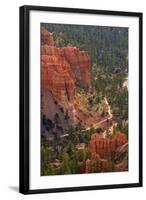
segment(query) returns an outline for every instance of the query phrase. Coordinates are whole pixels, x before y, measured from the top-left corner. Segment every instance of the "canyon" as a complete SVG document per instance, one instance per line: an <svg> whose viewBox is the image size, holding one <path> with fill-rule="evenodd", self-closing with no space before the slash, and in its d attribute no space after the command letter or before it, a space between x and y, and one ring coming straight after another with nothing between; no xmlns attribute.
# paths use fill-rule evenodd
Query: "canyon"
<svg viewBox="0 0 146 200"><path fill-rule="evenodd" d="M53 34L44 28L41 31L41 99L42 135L49 140L54 137L57 138L59 134L59 140L63 140L64 137L66 142L68 142L67 138L69 134L64 133L68 128L80 124L84 125L84 130L80 131L83 134L91 129L105 129L110 130L111 134L109 137L106 131L100 133L93 132L89 141L88 144L77 144L77 151L87 148L92 157L79 162L80 173L102 172L119 171L123 171L128 170L127 151L128 153L128 141L125 133L119 132L115 134L113 130L116 126L116 122L114 122L112 112L106 97L103 97L102 104L104 108L104 115L100 113L98 109L94 109L89 106L88 99L94 96L92 85L92 68L89 55L87 51L83 51L76 47L70 45L62 47L57 47ZM56 148L62 148L55 141L54 144L55 148L55 153L61 151ZM53 163L57 167L61 165L61 161L56 159Z"/></svg>
<svg viewBox="0 0 146 200"><path fill-rule="evenodd" d="M85 124L85 126L89 126L94 123L100 120L102 118L96 113L90 112L87 106L82 106L79 100L77 93L77 87L79 86L87 92L91 90L91 82L92 78L91 71L91 66L88 53L87 51L80 51L79 48L69 46L61 48L55 47L55 42L53 38L53 34L44 29L41 32L41 82L42 104L42 114L48 117L53 121L53 113L59 112L60 114L60 119L62 124L66 124L66 121L63 119L66 112L69 118L68 123L71 124L76 124L82 120ZM48 101L48 98L53 100ZM60 112L61 109L64 112Z"/></svg>

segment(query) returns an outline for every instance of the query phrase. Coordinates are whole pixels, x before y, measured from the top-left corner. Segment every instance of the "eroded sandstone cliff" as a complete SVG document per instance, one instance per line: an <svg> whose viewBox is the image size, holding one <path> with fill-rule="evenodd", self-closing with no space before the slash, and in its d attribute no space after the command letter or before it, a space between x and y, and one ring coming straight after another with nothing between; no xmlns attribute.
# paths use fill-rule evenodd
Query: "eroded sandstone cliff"
<svg viewBox="0 0 146 200"><path fill-rule="evenodd" d="M91 171L91 162L92 162L96 173L97 169L96 163L98 160L98 170L101 172L107 172L112 171L112 167L116 168L113 170L116 171L123 171L127 170L128 166L128 164L127 159L123 159L123 157L127 154L128 150L128 142L126 137L124 133L121 133L119 132L111 138L104 138L103 135L97 134L98 133L92 134L91 139L88 145L88 148L91 154L91 160L87 160L86 163L86 173L90 173ZM110 161L109 163L109 158L113 158L112 159L114 162L114 167L113 165ZM120 161L116 164L116 160ZM119 160L122 158L122 161Z"/></svg>
<svg viewBox="0 0 146 200"><path fill-rule="evenodd" d="M70 46L64 47L57 47L53 37L53 33L48 32L46 29L42 29L41 32L41 100L42 124L42 129L46 137L50 137L49 132L51 129L51 133L60 133L57 135L61 136L64 134L64 130L71 125L82 122L87 131L94 125L97 126L93 128L108 128L112 126L112 115L108 110L108 115L104 116L104 117L99 114L97 109L93 112L86 104L87 99L82 93L78 93L78 89L83 90L87 95L91 88L91 66L89 56L87 51L81 51L79 48ZM106 172L113 171L112 166L108 159L110 158L114 159L113 156L115 156L115 160L123 155L128 152L127 145L127 139L124 133L119 133L115 134L112 138L105 137L101 134L96 133L91 135L91 139L88 144L87 147L90 153L91 153L91 157L84 162L80 162L80 173L101 172ZM128 166L127 160L122 160L122 162L114 163L115 171L122 171L127 170ZM46 128L46 120L48 125Z"/></svg>
<svg viewBox="0 0 146 200"><path fill-rule="evenodd" d="M86 120L91 122L95 120L95 116L89 115L88 110L84 107L79 106L78 103L76 93L76 87L80 86L80 87L87 91L91 88L91 65L89 60L89 56L87 51L80 51L79 48L69 46L60 48L55 47L55 42L53 38L53 34L44 29L41 32L41 80L42 102L42 113L50 118L50 102L47 100L50 95L54 102L54 105L51 106L54 107L54 113L58 105L63 110L63 114L67 112L69 116L70 122L75 123L79 122L83 118L86 122ZM64 118L62 113L60 118Z"/></svg>

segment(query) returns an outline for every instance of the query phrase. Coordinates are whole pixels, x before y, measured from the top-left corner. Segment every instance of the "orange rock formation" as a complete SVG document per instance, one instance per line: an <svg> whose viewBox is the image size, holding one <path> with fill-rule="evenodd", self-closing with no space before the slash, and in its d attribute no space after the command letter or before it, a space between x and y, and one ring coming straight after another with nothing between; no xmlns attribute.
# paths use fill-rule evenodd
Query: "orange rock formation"
<svg viewBox="0 0 146 200"><path fill-rule="evenodd" d="M42 45L46 44L50 46L54 46L55 42L54 44L53 34L49 32L45 29L42 29L41 32L41 45Z"/></svg>
<svg viewBox="0 0 146 200"><path fill-rule="evenodd" d="M111 138L105 138L101 135L97 133L93 134L91 137L91 139L89 143L89 149L91 153L92 157L95 157L96 153L97 154L102 158L107 158L111 156L115 152L118 147L123 145L123 144L127 143L127 139L124 133L120 133L120 132L116 134Z"/></svg>
<svg viewBox="0 0 146 200"><path fill-rule="evenodd" d="M118 148L127 143L127 139L124 133L121 133L119 132L111 138L105 138L101 135L96 133L91 136L91 139L88 145L89 151L91 152L91 160L89 160L86 161L86 165L85 169L86 173L90 173L91 171L91 161L92 159L92 163L94 167L94 171L93 169L92 172L99 172L97 171L104 172L108 172L112 170L112 166L109 165L111 165L108 161L108 159L114 156ZM128 165L128 164L127 160L123 160L121 163L117 164L115 164L115 171L123 171L127 169ZM98 170L96 164L96 163L98 160Z"/></svg>
<svg viewBox="0 0 146 200"><path fill-rule="evenodd" d="M77 85L87 90L91 87L91 66L89 60L89 56L87 51L80 51L79 48L73 47L68 46L68 47L57 48L53 39L53 34L48 32L46 29L42 29L41 32L41 80L42 102L43 107L42 112L46 115L48 115L48 110L51 104L48 99L50 95L54 102L59 102L60 107L66 112L67 111L70 116L72 122L80 121L80 118L88 116L85 109L80 108L75 100L76 96L75 94ZM92 115L90 121L94 121Z"/></svg>
<svg viewBox="0 0 146 200"><path fill-rule="evenodd" d="M42 76L41 74L42 85L42 89L47 88L54 92L59 96L56 96L61 98L61 94L63 91L67 91L69 99L72 99L74 95L74 89L76 84L78 84L86 89L90 87L91 83L91 66L89 60L89 56L87 51L80 51L78 48L74 47L68 47L58 48L54 46L55 42L53 40L53 35L46 30L43 29L41 32L41 68ZM60 85L59 83L60 80Z"/></svg>

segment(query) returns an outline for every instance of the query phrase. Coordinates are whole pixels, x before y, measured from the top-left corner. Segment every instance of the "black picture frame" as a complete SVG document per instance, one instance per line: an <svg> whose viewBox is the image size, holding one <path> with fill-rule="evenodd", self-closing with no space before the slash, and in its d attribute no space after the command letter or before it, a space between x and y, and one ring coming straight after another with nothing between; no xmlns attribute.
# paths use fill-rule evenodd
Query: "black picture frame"
<svg viewBox="0 0 146 200"><path fill-rule="evenodd" d="M21 6L20 9L20 25L19 23L20 31L20 89L20 136L19 134L20 142L20 147L19 151L20 157L20 165L19 184L20 190L19 188L20 193L24 194L45 193L59 192L76 191L90 190L107 189L122 188L137 187L141 187L143 182L142 169L142 110L142 20L143 18L142 13L134 12L110 11L101 10L79 9L71 8L55 7L33 6ZM30 75L29 62L30 58L29 51L29 43L30 37L29 39L30 22L29 24L30 12L32 10L53 12L51 11L61 12L78 13L91 14L98 14L107 15L122 16L139 17L139 182L137 183L122 184L106 185L89 186L73 187L63 188L43 189L39 189L31 190L29 187L29 176L30 178L29 169L29 129L30 125L29 118L29 110L30 106L29 99L29 73Z"/></svg>

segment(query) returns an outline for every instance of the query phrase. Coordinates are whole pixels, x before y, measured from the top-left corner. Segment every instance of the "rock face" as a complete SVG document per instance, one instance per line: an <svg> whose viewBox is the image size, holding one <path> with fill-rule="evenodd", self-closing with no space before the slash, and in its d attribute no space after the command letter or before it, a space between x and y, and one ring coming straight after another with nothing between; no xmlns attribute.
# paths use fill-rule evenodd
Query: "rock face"
<svg viewBox="0 0 146 200"><path fill-rule="evenodd" d="M89 88L91 84L91 66L89 60L89 56L87 51L80 51L78 48L74 47L67 47L63 48L64 51L64 55L67 61L70 65L75 77L77 84L78 84L84 88Z"/></svg>
<svg viewBox="0 0 146 200"><path fill-rule="evenodd" d="M97 153L101 158L107 158L111 156L112 156L113 153L115 153L117 148L127 143L127 139L124 133L118 133L110 139L111 138L105 138L101 135L100 135L97 133L96 133L91 136L91 139L89 143L89 149L92 155L93 158Z"/></svg>
<svg viewBox="0 0 146 200"><path fill-rule="evenodd" d="M76 111L78 106L77 107L75 101L76 95L75 95L77 84L84 88L86 90L90 89L91 81L91 65L90 65L88 52L84 51L80 51L77 47L67 47L59 48L55 47L55 43L53 39L53 34L48 32L47 30L43 29L41 32L41 81L42 103L42 113L49 117L50 117L50 109L53 113L58 110L55 107L61 106L60 107L64 113L68 113L70 121L74 122L78 120L75 116ZM49 96L52 100L53 98L54 105L48 100L47 100ZM51 104L53 109L54 106L54 112L50 107Z"/></svg>
<svg viewBox="0 0 146 200"><path fill-rule="evenodd" d="M87 160L85 169L86 173L96 172L100 171L101 172L108 172L112 171L112 167L116 168L115 169L115 171L123 171L127 170L128 166L128 162L127 160L123 160L122 162L113 165L112 163L108 161L108 159L113 157L113 159L118 152L119 154L119 149L125 149L124 153L126 153L128 152L128 148L127 147L126 151L124 146L128 147L127 145L127 139L124 133L118 133L110 139L111 138L104 138L103 136L96 133L94 134L92 134L91 139L88 146L89 150L91 154L91 160ZM93 166L91 172L91 162ZM97 161L98 163L98 168L97 165ZM94 171L93 169L94 167Z"/></svg>
<svg viewBox="0 0 146 200"><path fill-rule="evenodd" d="M58 48L47 45L49 44L45 44L41 46L41 54L42 70L45 74L46 72L46 70L50 70L51 66L54 67L54 70L58 71L58 73L62 72L62 75L65 71L65 73L69 72L70 79L72 79L73 80L75 84L79 85L85 89L87 89L90 87L91 83L91 66L89 60L89 56L87 52L85 51L80 51L78 48L74 47L70 47ZM42 74L42 79L43 81L44 77ZM67 74L63 75L66 76L66 75Z"/></svg>
<svg viewBox="0 0 146 200"><path fill-rule="evenodd" d="M53 34L49 32L45 29L42 29L41 32L41 45L42 45L46 44L50 46L54 46L54 43Z"/></svg>
<svg viewBox="0 0 146 200"><path fill-rule="evenodd" d="M41 75L42 79L42 87L43 91L49 90L52 94L55 100L56 100L63 103L64 99L67 98L71 103L74 99L75 95L75 84L72 71L71 70L70 66L63 57L61 57L54 55L46 54L42 54L41 59L41 67L42 71Z"/></svg>

